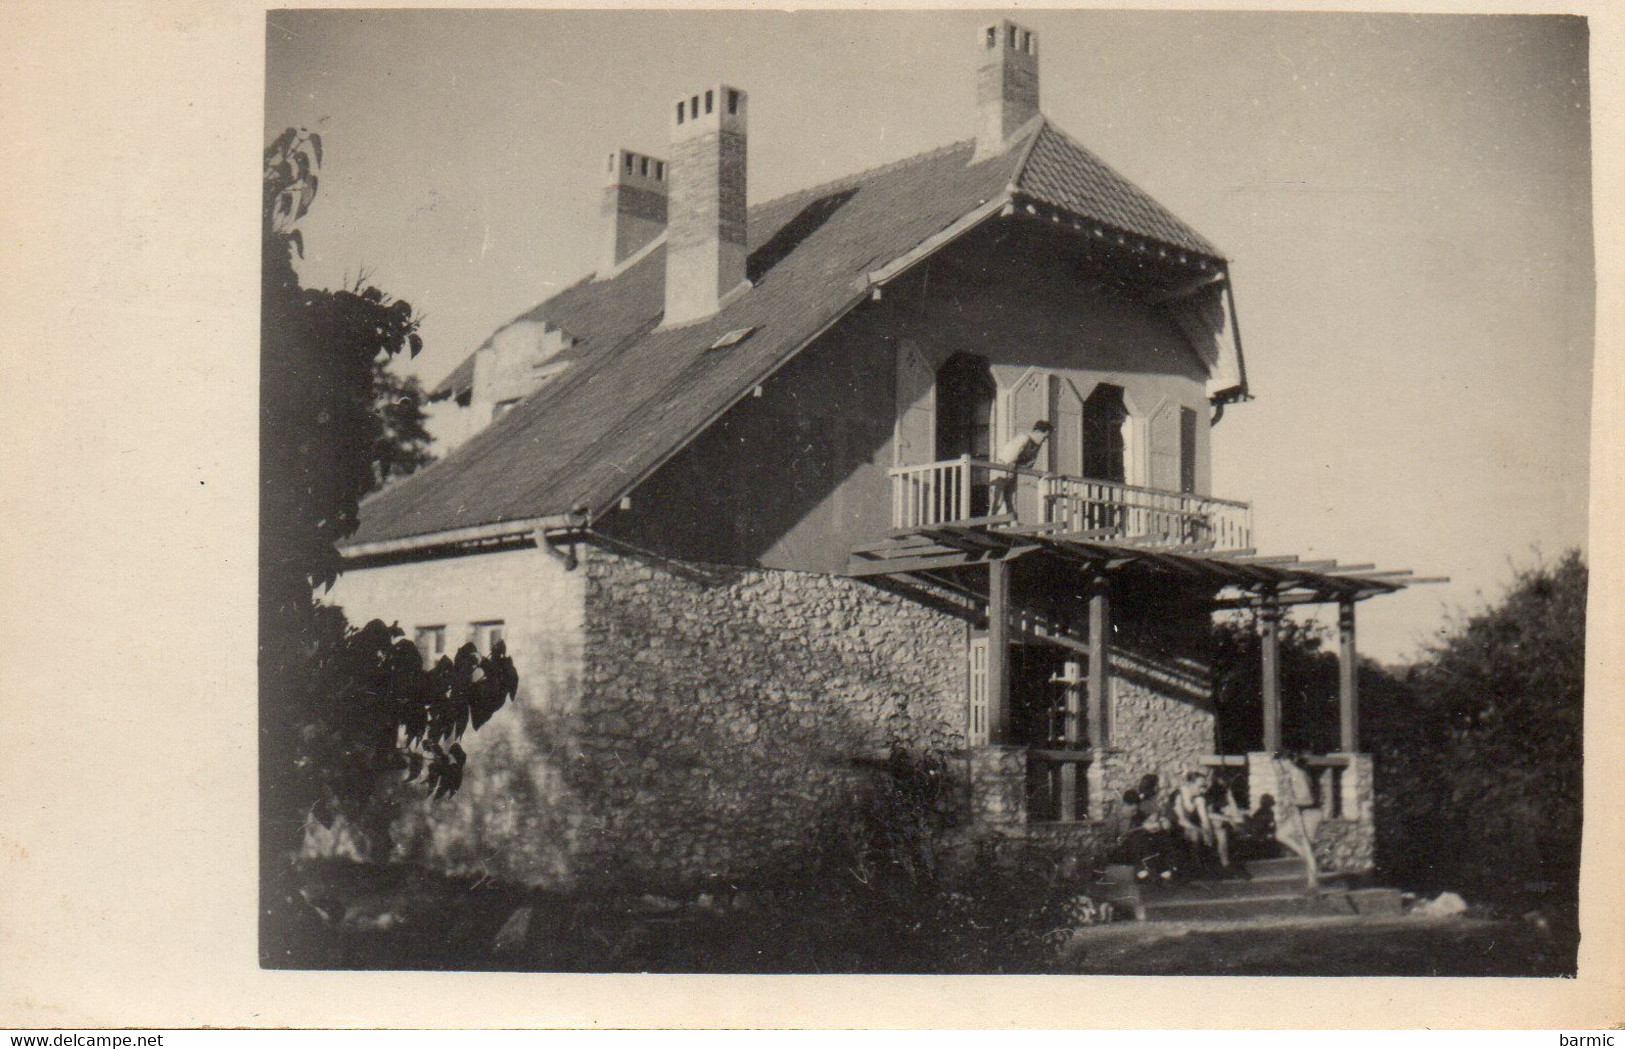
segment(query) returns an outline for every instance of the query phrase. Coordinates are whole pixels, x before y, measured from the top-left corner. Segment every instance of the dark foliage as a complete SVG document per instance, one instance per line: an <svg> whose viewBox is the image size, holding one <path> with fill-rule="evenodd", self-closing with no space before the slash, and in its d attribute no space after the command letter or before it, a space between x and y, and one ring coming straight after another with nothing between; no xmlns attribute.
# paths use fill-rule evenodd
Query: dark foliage
<svg viewBox="0 0 1625 1049"><path fill-rule="evenodd" d="M313 595L336 579L342 563L334 544L355 531L360 500L389 476L413 470L428 460L419 386L390 375L385 365L396 355L421 349L418 320L409 306L368 285L335 292L300 287L291 259L304 248L296 224L315 196L321 151L320 136L289 129L265 151L262 290L260 623L263 843L272 861L295 845L307 817L326 818L369 795L385 771L421 780L435 797L456 792L466 758L459 741L466 730L480 728L518 687L514 667L499 644L484 658L470 644L429 670L398 628L375 621L357 629Z"/></svg>
<svg viewBox="0 0 1625 1049"><path fill-rule="evenodd" d="M1283 744L1287 749L1326 753L1338 748L1338 663L1335 653L1323 651L1323 630L1316 624L1285 616L1279 626L1279 664ZM1262 749L1262 644L1255 615L1217 623L1213 632L1213 684L1218 720L1219 753L1242 754Z"/></svg>
<svg viewBox="0 0 1625 1049"><path fill-rule="evenodd" d="M1423 888L1452 888L1474 900L1505 909L1539 908L1571 924L1576 915L1582 813L1584 644L1587 567L1576 551L1555 564L1521 571L1500 604L1465 620L1409 674L1401 689L1366 697L1368 739L1379 760L1379 826L1385 838L1382 861L1394 876Z"/></svg>
<svg viewBox="0 0 1625 1049"><path fill-rule="evenodd" d="M379 487L409 475L433 461L434 457L430 449L431 437L427 429L427 416L423 406L428 403L428 395L416 376L400 377L390 368L391 358L377 358L374 366L372 399L384 430L374 456L375 486Z"/></svg>
<svg viewBox="0 0 1625 1049"><path fill-rule="evenodd" d="M1575 922L1580 840L1586 566L1575 552L1556 565L1522 571L1500 605L1464 620L1415 666L1394 673L1366 660L1359 668L1363 747L1376 755L1378 858L1384 879L1421 892L1455 890L1477 904L1513 914L1537 908L1570 925ZM1325 753L1337 749L1337 660L1315 625L1285 619L1281 631L1282 724L1285 747ZM1215 683L1221 750L1227 754L1257 750L1261 744L1260 645L1255 622L1235 619L1215 629Z"/></svg>

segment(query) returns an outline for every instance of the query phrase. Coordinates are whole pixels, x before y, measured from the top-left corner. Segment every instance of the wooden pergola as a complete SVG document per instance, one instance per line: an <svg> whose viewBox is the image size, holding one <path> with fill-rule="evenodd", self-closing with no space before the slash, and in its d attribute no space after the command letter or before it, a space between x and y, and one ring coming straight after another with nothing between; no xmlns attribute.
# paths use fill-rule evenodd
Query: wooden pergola
<svg viewBox="0 0 1625 1049"><path fill-rule="evenodd" d="M1056 559L1078 572L1087 602L1087 637L1080 638L1035 624L1040 639L1087 655L1086 705L1083 711L1068 709L1066 740L1069 746L1087 741L1095 748L1109 745L1110 722L1105 703L1112 631L1112 591L1125 572L1212 589L1209 611L1252 609L1258 612L1262 637L1263 747L1273 754L1282 749L1279 655L1280 623L1286 607L1333 603L1338 605L1340 750L1354 754L1359 746L1356 603L1414 585L1445 582L1445 578L1417 578L1409 570L1381 570L1370 564L1339 565L1335 560L1302 561L1295 555L1259 555L1255 549L1214 549L1211 543L1176 546L1122 536L1120 531L1067 532L1060 524L1018 524L1012 516L996 516L892 531L885 539L856 548L847 573L968 617L986 614L989 740L1008 743L1011 711L1008 652L1013 616L1010 587L1011 567L1019 559L1037 556Z"/></svg>

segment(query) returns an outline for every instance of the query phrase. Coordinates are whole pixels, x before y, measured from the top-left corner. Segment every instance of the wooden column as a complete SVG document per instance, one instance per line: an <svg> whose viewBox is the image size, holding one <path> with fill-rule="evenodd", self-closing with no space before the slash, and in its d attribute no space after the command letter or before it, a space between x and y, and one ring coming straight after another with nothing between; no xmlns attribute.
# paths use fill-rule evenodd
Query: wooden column
<svg viewBox="0 0 1625 1049"><path fill-rule="evenodd" d="M1087 681L1087 716L1089 743L1094 748L1106 747L1110 741L1110 715L1107 694L1109 678L1110 632L1110 601L1107 578L1103 574L1092 578L1089 585L1088 624L1089 663Z"/></svg>
<svg viewBox="0 0 1625 1049"><path fill-rule="evenodd" d="M1068 680L1065 689L1065 709L1063 743L1064 749L1075 750L1082 741L1082 726L1083 714L1081 698L1082 681L1081 677L1082 665L1078 662L1069 660L1064 665L1065 676ZM1059 777L1059 819L1065 823L1078 819L1077 802L1078 765L1072 762L1060 764Z"/></svg>
<svg viewBox="0 0 1625 1049"><path fill-rule="evenodd" d="M1281 706L1279 672L1279 628L1282 612L1275 595L1270 592L1260 608L1262 665L1263 751L1277 755L1282 749Z"/></svg>
<svg viewBox="0 0 1625 1049"><path fill-rule="evenodd" d="M1010 710L1008 633L1009 625L1009 565L1002 561L991 561L988 566L988 624L987 649L988 731L991 744L1009 743Z"/></svg>
<svg viewBox="0 0 1625 1049"><path fill-rule="evenodd" d="M1358 693L1355 602L1349 598L1339 602L1339 670L1340 751L1354 754L1359 748Z"/></svg>

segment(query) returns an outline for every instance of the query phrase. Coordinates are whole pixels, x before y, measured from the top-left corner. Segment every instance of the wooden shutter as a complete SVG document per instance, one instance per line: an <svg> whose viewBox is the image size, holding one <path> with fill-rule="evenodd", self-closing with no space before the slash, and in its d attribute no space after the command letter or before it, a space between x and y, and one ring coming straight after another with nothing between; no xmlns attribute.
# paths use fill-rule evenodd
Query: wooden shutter
<svg viewBox="0 0 1625 1049"><path fill-rule="evenodd" d="M1050 406L1050 375L1033 369L1022 377L1006 398L1009 410L1005 414L1005 423L1000 444L1016 435L1030 430L1034 423L1047 417ZM1031 468L1038 470L1048 470L1050 466L1050 456L1053 450L1053 443L1048 441Z"/></svg>
<svg viewBox="0 0 1625 1049"><path fill-rule="evenodd" d="M1083 400L1070 380L1055 375L1052 379L1051 412L1050 420L1054 427L1051 438L1053 472L1074 477L1083 477Z"/></svg>
<svg viewBox="0 0 1625 1049"><path fill-rule="evenodd" d="M1181 407L1179 411L1180 431L1180 492L1188 494L1195 494L1197 486L1197 433L1198 413L1187 407Z"/></svg>
<svg viewBox="0 0 1625 1049"><path fill-rule="evenodd" d="M1180 476L1180 429L1178 405L1166 404L1151 418L1149 427L1150 463L1149 487L1172 492L1179 490Z"/></svg>
<svg viewBox="0 0 1625 1049"><path fill-rule="evenodd" d="M919 465L935 461L936 439L936 404L935 375L917 345L906 339L898 347L896 357L896 424L894 465Z"/></svg>
<svg viewBox="0 0 1625 1049"><path fill-rule="evenodd" d="M1050 377L1048 373L1031 369L1011 390L1006 400L1008 406L1003 442L1030 430L1034 423L1049 416L1051 398ZM1015 495L1015 506L1018 519L1026 524L1044 520L1041 487L1036 477L1024 476L1018 480ZM1045 442L1036 459L1027 469L1049 472L1054 445L1053 439Z"/></svg>
<svg viewBox="0 0 1625 1049"><path fill-rule="evenodd" d="M968 647L968 699L967 742L968 746L986 746L989 742L989 708L988 641L985 636L970 639Z"/></svg>

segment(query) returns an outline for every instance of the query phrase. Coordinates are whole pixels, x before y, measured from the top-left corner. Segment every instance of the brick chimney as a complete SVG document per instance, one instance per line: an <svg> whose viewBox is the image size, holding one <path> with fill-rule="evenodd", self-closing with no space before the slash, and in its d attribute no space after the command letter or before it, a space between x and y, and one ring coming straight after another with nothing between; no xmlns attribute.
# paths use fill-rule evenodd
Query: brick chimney
<svg viewBox="0 0 1625 1049"><path fill-rule="evenodd" d="M665 229L667 216L668 176L665 160L622 149L609 155L607 177L601 207L605 230L605 238L598 271L600 275L606 274L644 247Z"/></svg>
<svg viewBox="0 0 1625 1049"><path fill-rule="evenodd" d="M746 157L747 95L742 91L720 84L674 103L666 255L665 326L675 326L714 315L730 294L746 286Z"/></svg>
<svg viewBox="0 0 1625 1049"><path fill-rule="evenodd" d="M1009 138L1039 114L1038 36L1008 19L980 29L978 36L977 103L979 120L975 160L1002 153L1009 145Z"/></svg>

